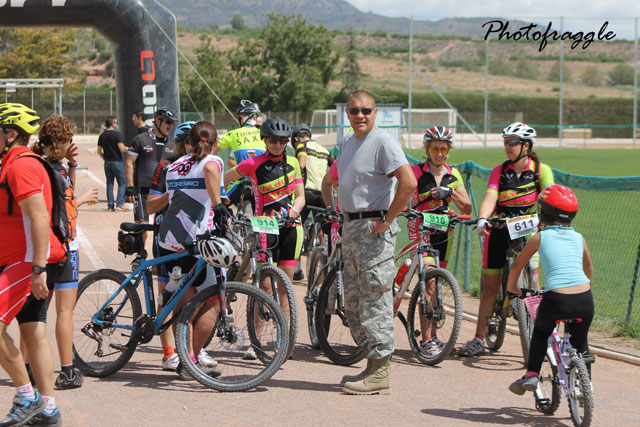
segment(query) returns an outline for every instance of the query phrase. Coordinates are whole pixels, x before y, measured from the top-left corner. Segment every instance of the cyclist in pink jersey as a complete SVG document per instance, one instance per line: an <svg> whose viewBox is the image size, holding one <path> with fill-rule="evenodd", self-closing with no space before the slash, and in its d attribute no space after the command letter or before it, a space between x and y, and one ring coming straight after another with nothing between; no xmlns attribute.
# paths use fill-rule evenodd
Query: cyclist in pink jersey
<svg viewBox="0 0 640 427"><path fill-rule="evenodd" d="M261 155L244 160L234 168L226 172L224 176L225 185L245 176L250 177L252 184L255 201L255 216L270 216L279 215L296 221L281 227L279 235L261 235L262 245L271 249L274 260L292 281L296 262L300 255L303 237L303 233L299 218L301 212L305 205L304 185L298 161L295 157L286 155L285 149L291 135L290 125L285 120L276 117L266 120L260 129L261 136L266 143L267 151ZM281 288L281 300L284 312L289 313L287 298L284 293L285 289Z"/></svg>
<svg viewBox="0 0 640 427"><path fill-rule="evenodd" d="M484 337L488 328L487 320L491 315L501 283L502 269L506 259L506 254L509 243L509 236L506 228L493 228L485 219L491 216L509 217L535 213L538 195L545 188L553 185L553 175L549 166L540 162L536 154L532 150L537 135L533 128L523 123L517 122L511 124L503 130L504 147L508 160L494 168L491 173L485 195L478 212L477 232L483 239L483 262L482 283L483 289L478 314L478 320L475 337L469 341L458 351L458 355L466 357L484 354Z"/></svg>

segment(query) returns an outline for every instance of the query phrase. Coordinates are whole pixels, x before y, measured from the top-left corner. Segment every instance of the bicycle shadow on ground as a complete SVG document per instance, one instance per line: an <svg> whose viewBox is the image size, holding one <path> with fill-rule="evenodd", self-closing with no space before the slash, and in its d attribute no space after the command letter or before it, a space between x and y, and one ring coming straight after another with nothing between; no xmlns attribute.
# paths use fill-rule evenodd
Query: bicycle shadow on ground
<svg viewBox="0 0 640 427"><path fill-rule="evenodd" d="M293 353L293 360L302 361L311 363L328 364L333 364L322 352L320 349L314 349L311 345L307 344L296 344Z"/></svg>
<svg viewBox="0 0 640 427"><path fill-rule="evenodd" d="M464 357L456 356L453 358L461 360L464 366L476 369L486 370L509 371L518 372L527 369L521 356L504 354L500 354L493 352L488 352L482 356Z"/></svg>
<svg viewBox="0 0 640 427"><path fill-rule="evenodd" d="M159 366L137 362L129 362L126 366L116 373L106 378L96 379L100 382L116 383L124 387L131 387L147 389L156 389L170 391L191 392L200 393L204 391L217 392L201 384L195 380L185 381L179 380L177 373L165 371L160 371ZM270 382L268 380L265 384L253 389L246 392L266 392ZM149 369L154 369L156 372L149 372Z"/></svg>
<svg viewBox="0 0 640 427"><path fill-rule="evenodd" d="M342 376L335 376L335 382L331 383L312 382L301 380L283 380L273 377L263 385L270 388L285 388L295 390L320 391L331 392L343 392L343 387L339 385L340 380Z"/></svg>
<svg viewBox="0 0 640 427"><path fill-rule="evenodd" d="M433 368L441 368L439 364L433 365L428 365L423 363L418 360L412 350L406 349L401 349L403 350L396 349L393 354L392 361L394 363L402 364L403 365L420 367L425 366L429 366ZM448 360L456 359L453 354L448 355L441 363Z"/></svg>
<svg viewBox="0 0 640 427"><path fill-rule="evenodd" d="M420 410L422 413L427 415L445 418L468 421L492 425L512 425L535 426L545 427L550 426L566 426L571 425L556 419L551 416L542 414L532 409L512 407L494 408L473 407L471 408L462 408L458 410L453 410L438 408Z"/></svg>

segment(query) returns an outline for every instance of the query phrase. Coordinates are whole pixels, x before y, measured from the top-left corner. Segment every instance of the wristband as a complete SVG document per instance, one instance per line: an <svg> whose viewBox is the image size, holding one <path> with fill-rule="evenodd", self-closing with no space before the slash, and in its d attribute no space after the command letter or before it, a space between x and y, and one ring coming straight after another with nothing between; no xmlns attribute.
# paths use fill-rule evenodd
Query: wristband
<svg viewBox="0 0 640 427"><path fill-rule="evenodd" d="M79 164L78 162L74 163L68 162L67 164L68 168L77 168Z"/></svg>

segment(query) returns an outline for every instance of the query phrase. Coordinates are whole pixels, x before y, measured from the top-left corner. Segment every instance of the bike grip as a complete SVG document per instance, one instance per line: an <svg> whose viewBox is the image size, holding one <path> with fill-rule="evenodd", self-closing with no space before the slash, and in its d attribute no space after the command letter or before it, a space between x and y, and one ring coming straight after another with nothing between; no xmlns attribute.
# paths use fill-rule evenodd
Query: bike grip
<svg viewBox="0 0 640 427"><path fill-rule="evenodd" d="M460 220L469 220L473 217L470 215L465 215L459 214L461 215L457 215L457 218Z"/></svg>

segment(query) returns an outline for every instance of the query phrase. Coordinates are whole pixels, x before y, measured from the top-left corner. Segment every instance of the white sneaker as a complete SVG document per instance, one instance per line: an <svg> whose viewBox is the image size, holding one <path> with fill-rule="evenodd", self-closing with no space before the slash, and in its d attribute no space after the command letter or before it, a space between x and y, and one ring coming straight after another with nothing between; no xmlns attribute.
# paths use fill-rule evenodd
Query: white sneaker
<svg viewBox="0 0 640 427"><path fill-rule="evenodd" d="M210 368L214 367L218 365L218 362L216 361L208 355L208 354L203 347L200 352L197 358L199 363L204 367L209 368Z"/></svg>
<svg viewBox="0 0 640 427"><path fill-rule="evenodd" d="M166 371L176 371L179 362L179 358L177 354L178 353L173 353L169 358L165 359L163 359L162 364L162 369Z"/></svg>
<svg viewBox="0 0 640 427"><path fill-rule="evenodd" d="M243 358L245 360L256 360L257 358L257 356L253 347L249 347L249 349L244 353Z"/></svg>

